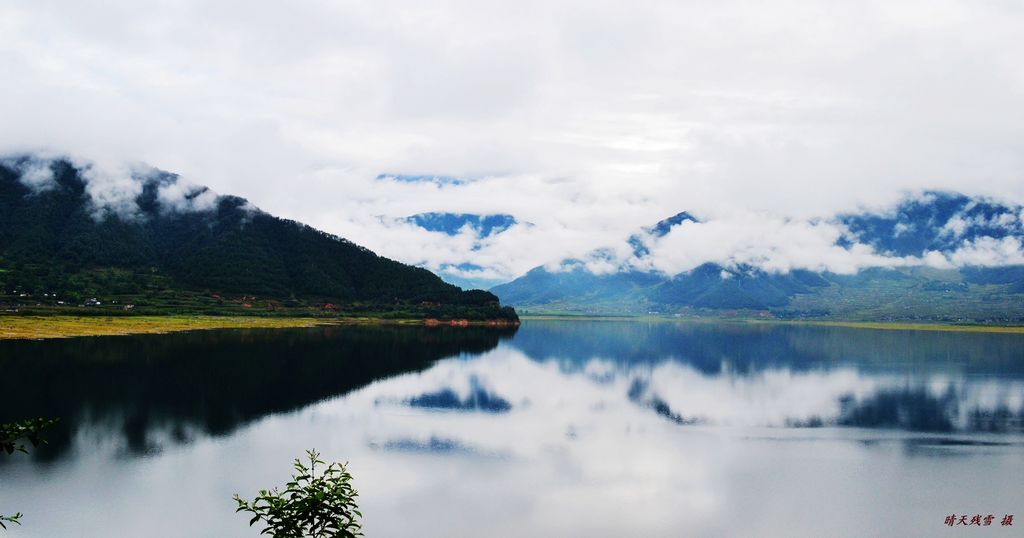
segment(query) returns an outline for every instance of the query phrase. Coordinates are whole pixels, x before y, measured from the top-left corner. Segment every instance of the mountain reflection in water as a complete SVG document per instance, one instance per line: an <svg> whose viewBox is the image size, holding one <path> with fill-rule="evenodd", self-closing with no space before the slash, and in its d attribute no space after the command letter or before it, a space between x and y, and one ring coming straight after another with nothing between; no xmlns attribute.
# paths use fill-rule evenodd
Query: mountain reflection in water
<svg viewBox="0 0 1024 538"><path fill-rule="evenodd" d="M810 326L731 323L655 323L599 322L600 329L581 323L548 323L523 332L512 343L534 360L554 363L567 375L582 374L601 384L626 380L623 392L630 400L676 422L721 425L812 427L831 425L871 428L891 428L931 432L975 431L982 432L1024 432L1024 335L1004 334L881 330Z"/></svg>
<svg viewBox="0 0 1024 538"><path fill-rule="evenodd" d="M123 448L130 454L154 453L166 442L185 442L198 435L225 435L268 414L299 409L317 401L338 396L377 380L401 373L422 370L438 360L465 353L478 354L493 349L501 339L514 335L514 329L479 328L366 326L328 326L309 329L285 329L202 331L164 335L123 336L37 341L0 341L0 391L8 399L0 409L0 422L35 416L62 417L58 426L47 431L47 444L32 452L40 459L54 459L70 448L73 437L82 426L98 427L123 436Z"/></svg>

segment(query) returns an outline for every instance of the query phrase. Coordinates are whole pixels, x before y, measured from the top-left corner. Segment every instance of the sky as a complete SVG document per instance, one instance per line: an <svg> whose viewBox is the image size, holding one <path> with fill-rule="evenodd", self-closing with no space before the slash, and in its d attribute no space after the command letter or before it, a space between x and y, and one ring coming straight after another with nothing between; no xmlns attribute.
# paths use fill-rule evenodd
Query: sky
<svg viewBox="0 0 1024 538"><path fill-rule="evenodd" d="M141 161L222 193L243 196L258 208L341 235L386 256L438 270L463 266L463 276L483 285L509 280L535 267L622 243L634 231L684 210L721 224L722 233L749 233L747 243L777 241L789 267L789 222L812 223L840 212L890 209L901 197L926 190L952 190L1012 204L1024 203L1024 75L1018 52L1024 49L1024 4L1012 1L787 1L645 2L327 1L263 2L6 0L0 8L0 153L39 151L76 156L110 169ZM508 215L517 223L485 237L471 225L453 233L425 230L407 217L425 213ZM794 259L829 257L831 245L818 238L795 250ZM679 249L665 248L668 258L653 265L678 268ZM854 267L870 264L873 253L860 252ZM1020 257L1020 242L998 247ZM805 234L829 238L835 231L818 229ZM781 233L766 235L762 220Z"/></svg>

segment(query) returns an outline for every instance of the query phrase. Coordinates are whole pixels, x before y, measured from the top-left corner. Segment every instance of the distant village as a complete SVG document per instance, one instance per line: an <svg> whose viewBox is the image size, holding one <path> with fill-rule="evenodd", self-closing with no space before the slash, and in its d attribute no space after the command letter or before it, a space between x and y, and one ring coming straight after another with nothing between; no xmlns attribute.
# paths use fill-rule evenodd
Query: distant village
<svg viewBox="0 0 1024 538"><path fill-rule="evenodd" d="M89 308L102 307L105 303L97 297L90 297L78 300L60 297L56 292L45 292L41 294L35 294L19 290L15 290L0 295L0 307L7 313L18 313L22 308L34 306L39 308L48 306ZM116 299L112 299L107 302L108 308L113 307L125 311L133 311L137 306L132 302L124 303Z"/></svg>

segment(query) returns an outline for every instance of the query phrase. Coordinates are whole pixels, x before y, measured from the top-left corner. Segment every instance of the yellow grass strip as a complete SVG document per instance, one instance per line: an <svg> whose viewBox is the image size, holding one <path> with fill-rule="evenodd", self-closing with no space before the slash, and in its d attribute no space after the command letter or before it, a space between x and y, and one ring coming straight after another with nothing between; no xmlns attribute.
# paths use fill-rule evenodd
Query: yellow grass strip
<svg viewBox="0 0 1024 538"><path fill-rule="evenodd" d="M0 339L35 339L111 335L142 334L153 334L194 330L230 328L268 328L309 327L331 323L332 320L312 318L287 318L199 316L122 316L115 317L93 316L0 316Z"/></svg>

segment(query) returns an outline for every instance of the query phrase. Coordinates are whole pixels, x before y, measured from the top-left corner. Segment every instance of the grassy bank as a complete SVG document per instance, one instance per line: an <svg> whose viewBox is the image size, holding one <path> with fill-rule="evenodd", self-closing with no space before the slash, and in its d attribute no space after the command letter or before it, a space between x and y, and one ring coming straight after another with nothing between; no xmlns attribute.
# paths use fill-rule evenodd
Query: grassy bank
<svg viewBox="0 0 1024 538"><path fill-rule="evenodd" d="M331 322L325 319L309 318L291 318L207 316L68 316L0 316L0 339L34 339L133 334L152 334L194 330L230 328L268 328L309 327Z"/></svg>
<svg viewBox="0 0 1024 538"><path fill-rule="evenodd" d="M774 320L723 318L676 318L660 316L612 316L558 315L521 315L520 320L608 321L675 322L682 323L727 323L840 327L876 330L892 330L999 333L1024 334L1024 326L1004 325L924 323L898 322L829 321L805 320Z"/></svg>
<svg viewBox="0 0 1024 538"><path fill-rule="evenodd" d="M178 315L156 316L94 316L47 315L43 316L23 315L0 315L0 339L38 339L139 334L157 334L196 330L244 328L286 328L309 327L324 325L394 325L509 326L513 324L502 320L475 321L461 320L403 319L372 317L296 317L238 316L192 316Z"/></svg>

